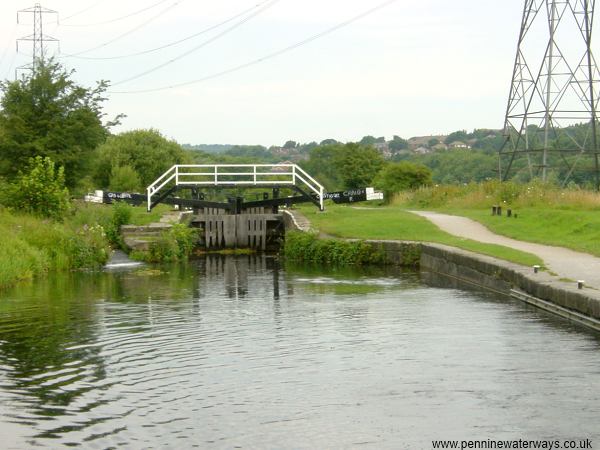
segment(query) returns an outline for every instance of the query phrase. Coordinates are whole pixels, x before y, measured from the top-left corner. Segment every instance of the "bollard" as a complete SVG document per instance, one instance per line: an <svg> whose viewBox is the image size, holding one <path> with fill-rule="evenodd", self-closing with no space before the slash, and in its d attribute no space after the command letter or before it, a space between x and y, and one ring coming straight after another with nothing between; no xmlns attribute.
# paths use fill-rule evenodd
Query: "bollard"
<svg viewBox="0 0 600 450"><path fill-rule="evenodd" d="M579 289L583 289L583 287L585 283L585 281L583 280L578 280L577 283L577 288Z"/></svg>
<svg viewBox="0 0 600 450"><path fill-rule="evenodd" d="M507 217L511 217L512 215L512 211L511 209L507 209Z"/></svg>
<svg viewBox="0 0 600 450"><path fill-rule="evenodd" d="M540 266L539 265L535 265L533 266L534 272L534 273L538 273L540 268Z"/></svg>

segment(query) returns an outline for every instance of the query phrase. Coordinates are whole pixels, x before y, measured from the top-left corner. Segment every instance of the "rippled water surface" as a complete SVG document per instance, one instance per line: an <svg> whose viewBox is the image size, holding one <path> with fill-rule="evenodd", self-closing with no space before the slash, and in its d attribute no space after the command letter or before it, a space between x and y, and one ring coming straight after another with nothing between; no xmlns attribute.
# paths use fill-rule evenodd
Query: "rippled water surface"
<svg viewBox="0 0 600 450"><path fill-rule="evenodd" d="M0 448L15 448L76 446L98 448L431 448L432 439L591 439L600 447L600 340L598 335L509 299L485 293L442 287L443 281L426 274L369 271L354 273L281 268L275 259L252 257L211 258L163 271L144 268L121 272L61 276L3 293L0 298Z"/></svg>

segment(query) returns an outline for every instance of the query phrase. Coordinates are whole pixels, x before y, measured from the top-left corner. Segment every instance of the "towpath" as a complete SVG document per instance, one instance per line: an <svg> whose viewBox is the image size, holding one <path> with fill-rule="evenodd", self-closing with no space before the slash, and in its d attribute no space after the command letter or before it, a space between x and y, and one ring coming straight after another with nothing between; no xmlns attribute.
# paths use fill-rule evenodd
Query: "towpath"
<svg viewBox="0 0 600 450"><path fill-rule="evenodd" d="M502 245L534 254L541 258L548 269L559 277L574 280L585 280L586 286L600 289L600 258L586 253L577 252L569 249L521 241L495 234L476 221L463 217L427 211L409 211L429 220L445 232L458 236L481 242Z"/></svg>

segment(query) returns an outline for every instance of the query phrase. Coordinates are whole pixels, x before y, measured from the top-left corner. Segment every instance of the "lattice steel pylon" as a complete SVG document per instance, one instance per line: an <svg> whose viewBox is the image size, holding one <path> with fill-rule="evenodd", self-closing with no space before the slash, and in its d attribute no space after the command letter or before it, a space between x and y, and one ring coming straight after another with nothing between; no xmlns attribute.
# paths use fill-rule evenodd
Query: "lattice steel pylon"
<svg viewBox="0 0 600 450"><path fill-rule="evenodd" d="M28 41L32 42L32 63L18 67L15 71L15 78L19 70L30 70L35 72L38 64L39 64L45 60L45 42L53 42L58 43L58 40L43 33L43 14L58 14L57 12L43 7L37 2L33 7L17 11L17 23L19 23L19 15L24 13L33 14L33 34L17 39L17 54L19 51L19 41Z"/></svg>
<svg viewBox="0 0 600 450"><path fill-rule="evenodd" d="M579 182L594 182L596 189L600 189L600 175L597 134L600 129L597 115L600 74L591 48L595 0L525 0L520 32L504 126L505 142L499 153L499 174L502 181L514 177L521 179L538 177L545 181L552 177L565 185L571 180Z"/></svg>

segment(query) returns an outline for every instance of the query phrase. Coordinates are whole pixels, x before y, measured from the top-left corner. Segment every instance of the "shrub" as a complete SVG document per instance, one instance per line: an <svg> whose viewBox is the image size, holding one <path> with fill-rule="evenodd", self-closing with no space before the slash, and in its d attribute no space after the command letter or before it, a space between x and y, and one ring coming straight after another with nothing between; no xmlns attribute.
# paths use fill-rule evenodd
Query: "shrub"
<svg viewBox="0 0 600 450"><path fill-rule="evenodd" d="M141 185L141 181L139 176L135 169L128 165L116 166L111 169L109 188L111 191L128 192L139 192Z"/></svg>
<svg viewBox="0 0 600 450"><path fill-rule="evenodd" d="M61 220L70 208L69 193L65 185L64 169L60 167L56 169L55 164L50 158L38 156L29 160L29 166L25 172L20 172L14 181L9 185L5 195L4 203L11 208L36 215Z"/></svg>
<svg viewBox="0 0 600 450"><path fill-rule="evenodd" d="M397 163L391 163L387 165L380 171L375 179L374 183L376 187L384 191L386 198L390 198L394 194L401 191L415 189L424 186L432 185L432 173L430 169L422 165L404 161Z"/></svg>
<svg viewBox="0 0 600 450"><path fill-rule="evenodd" d="M287 259L304 262L338 265L357 265L380 264L386 263L384 255L363 241L349 241L330 239L319 239L315 234L299 232L288 232L285 237L284 254Z"/></svg>
<svg viewBox="0 0 600 450"><path fill-rule="evenodd" d="M111 244L119 247L123 247L123 245L120 230L121 226L131 223L132 211L132 206L124 202L114 202L112 206L112 214L109 222L106 226L105 232L108 239Z"/></svg>
<svg viewBox="0 0 600 450"><path fill-rule="evenodd" d="M192 253L198 239L197 229L191 228L184 224L174 224L170 230L161 233L158 239L150 243L148 252L132 252L131 256L135 259L139 259L148 262L172 262L187 259Z"/></svg>

